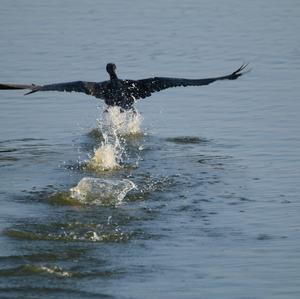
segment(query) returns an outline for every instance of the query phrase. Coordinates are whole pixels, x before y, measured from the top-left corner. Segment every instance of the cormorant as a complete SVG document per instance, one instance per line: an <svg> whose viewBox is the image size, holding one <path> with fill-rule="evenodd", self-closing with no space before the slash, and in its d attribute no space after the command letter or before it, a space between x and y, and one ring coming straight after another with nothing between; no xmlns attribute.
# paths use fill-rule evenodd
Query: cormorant
<svg viewBox="0 0 300 299"><path fill-rule="evenodd" d="M99 82L76 81L72 82L60 83L46 85L24 84L18 84L0 83L0 89L28 89L32 90L25 95L40 91L52 91L82 92L104 100L108 106L118 106L125 110L134 109L133 105L137 99L149 97L153 92L157 92L168 88L182 86L196 86L207 85L218 80L234 80L244 74L243 70L248 66L244 64L235 71L229 75L224 76L201 79L167 78L169 77L156 77L138 80L124 80L118 79L116 72L116 65L113 63L108 63L106 69L110 77L110 80Z"/></svg>

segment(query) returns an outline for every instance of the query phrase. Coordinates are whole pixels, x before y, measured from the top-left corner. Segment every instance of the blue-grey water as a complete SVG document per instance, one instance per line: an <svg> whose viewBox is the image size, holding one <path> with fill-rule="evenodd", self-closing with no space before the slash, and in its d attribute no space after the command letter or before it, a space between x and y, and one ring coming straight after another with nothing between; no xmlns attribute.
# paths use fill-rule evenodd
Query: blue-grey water
<svg viewBox="0 0 300 299"><path fill-rule="evenodd" d="M143 117L142 128L145 136L126 140L126 155L123 169L103 173L90 171L79 166L101 142L94 133L104 104L86 94L38 93L24 97L22 91L0 91L0 298L7 298L289 298L300 298L300 116L300 21L300 1L210 1L206 0L170 1L40 1L2 0L0 14L0 82L31 83L41 84L79 80L100 81L108 79L105 70L106 62L116 62L120 78L146 78L154 75L199 78L227 74L244 62L249 62L252 71L236 81L217 82L208 86L170 89L139 102L137 106ZM69 204L61 194L77 184L84 176L133 180L138 189L128 194L123 203L117 206L81 206Z"/></svg>

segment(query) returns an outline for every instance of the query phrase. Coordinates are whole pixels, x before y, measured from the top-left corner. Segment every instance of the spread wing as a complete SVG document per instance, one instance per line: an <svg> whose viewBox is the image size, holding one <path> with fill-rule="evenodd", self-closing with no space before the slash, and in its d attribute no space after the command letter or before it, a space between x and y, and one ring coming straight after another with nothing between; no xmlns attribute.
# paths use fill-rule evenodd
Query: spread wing
<svg viewBox="0 0 300 299"><path fill-rule="evenodd" d="M5 90L20 89L29 89L33 90L34 88L39 87L33 84L29 85L31 84L16 84L4 83L0 83L0 90L4 90L5 88Z"/></svg>
<svg viewBox="0 0 300 299"><path fill-rule="evenodd" d="M242 66L235 71L229 75L225 76L209 78L201 79L190 79L178 78L156 77L139 80L125 80L124 83L126 86L126 91L128 96L132 96L136 99L145 98L151 96L152 92L157 92L168 88L175 87L184 86L182 87L191 86L198 86L207 85L213 82L220 80L235 80L246 72L242 72L247 66L247 64L243 64Z"/></svg>
<svg viewBox="0 0 300 299"><path fill-rule="evenodd" d="M94 82L78 81L72 82L60 83L45 85L41 86L33 84L9 84L4 83L4 84L0 83L0 90L7 89L30 89L31 91L25 94L30 94L39 91L56 91L75 92L79 92L94 96L99 98L103 98L104 92L104 86L106 85L107 81L99 83Z"/></svg>

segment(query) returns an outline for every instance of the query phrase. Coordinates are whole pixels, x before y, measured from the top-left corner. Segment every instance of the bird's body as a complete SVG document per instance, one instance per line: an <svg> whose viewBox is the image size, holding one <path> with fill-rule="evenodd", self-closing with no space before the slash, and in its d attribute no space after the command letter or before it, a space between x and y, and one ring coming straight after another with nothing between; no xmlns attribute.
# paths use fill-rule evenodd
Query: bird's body
<svg viewBox="0 0 300 299"><path fill-rule="evenodd" d="M239 69L229 75L225 76L202 79L188 79L178 78L156 77L138 80L122 80L117 77L115 64L110 63L105 67L110 76L109 80L101 82L96 82L78 81L45 85L41 86L32 84L18 84L0 83L0 89L28 89L32 90L26 94L30 94L39 91L52 91L81 92L104 100L108 106L118 106L125 110L134 109L133 106L136 100L150 96L154 92L173 87L182 86L196 86L207 85L218 80L234 80L244 74L241 70L245 70L246 65L242 65Z"/></svg>

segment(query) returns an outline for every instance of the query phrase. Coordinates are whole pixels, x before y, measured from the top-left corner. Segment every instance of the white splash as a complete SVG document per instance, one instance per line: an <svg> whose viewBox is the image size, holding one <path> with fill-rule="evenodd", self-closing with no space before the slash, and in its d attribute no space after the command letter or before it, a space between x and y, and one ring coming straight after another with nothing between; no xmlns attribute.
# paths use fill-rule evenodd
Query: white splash
<svg viewBox="0 0 300 299"><path fill-rule="evenodd" d="M127 179L120 179L122 180L114 179L103 179L99 178L85 177L74 187L70 189L72 199L73 198L84 204L120 204L125 197L128 192L136 187L134 183Z"/></svg>
<svg viewBox="0 0 300 299"><path fill-rule="evenodd" d="M103 114L102 118L98 120L99 131L101 130L104 140L99 148L95 150L94 155L88 163L88 167L97 170L103 171L116 169L120 167L120 163L122 162L122 158L125 151L124 147L125 139L126 137L139 135L141 134L141 130L140 126L142 119L141 115L137 112L129 111L123 111L122 113L119 107L109 107Z"/></svg>
<svg viewBox="0 0 300 299"><path fill-rule="evenodd" d="M129 110L127 111L121 111L119 107L113 106L108 108L107 107L107 112L105 116L105 124L111 127L112 130L120 136L125 136L132 135L141 134L141 130L140 126L142 121L142 118L140 114L136 111Z"/></svg>
<svg viewBox="0 0 300 299"><path fill-rule="evenodd" d="M67 272L68 271L63 271L62 268L58 267L59 266L54 266L54 268L50 268L45 266L41 266L40 269L41 272L43 272L55 275L59 277L70 277L72 276L71 273Z"/></svg>
<svg viewBox="0 0 300 299"><path fill-rule="evenodd" d="M88 167L97 170L103 171L117 169L121 166L119 164L117 161L117 152L115 147L111 144L103 142L101 146L97 149L95 150L94 155L91 159L88 164Z"/></svg>

